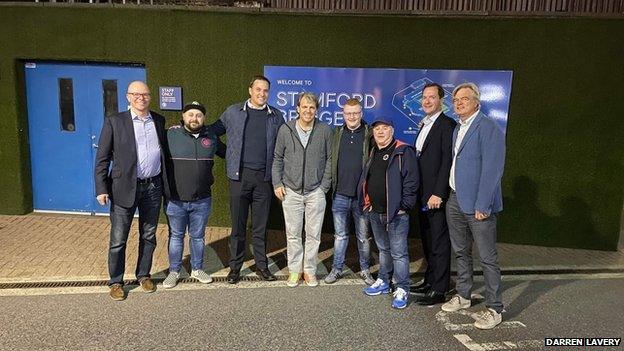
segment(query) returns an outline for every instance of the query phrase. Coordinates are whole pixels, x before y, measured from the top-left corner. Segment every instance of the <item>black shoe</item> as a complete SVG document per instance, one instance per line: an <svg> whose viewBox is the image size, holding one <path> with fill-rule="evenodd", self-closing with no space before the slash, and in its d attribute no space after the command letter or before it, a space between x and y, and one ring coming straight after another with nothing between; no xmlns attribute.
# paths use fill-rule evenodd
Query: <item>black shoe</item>
<svg viewBox="0 0 624 351"><path fill-rule="evenodd" d="M262 280L267 281L275 281L277 278L267 269L260 269L256 271L256 273Z"/></svg>
<svg viewBox="0 0 624 351"><path fill-rule="evenodd" d="M416 294L427 294L431 289L431 285L428 283L422 282L424 283L419 284L415 286L411 286L410 288L410 292Z"/></svg>
<svg viewBox="0 0 624 351"><path fill-rule="evenodd" d="M240 271L236 271L230 270L230 271L227 276L227 282L230 284L235 284L239 282L240 278Z"/></svg>
<svg viewBox="0 0 624 351"><path fill-rule="evenodd" d="M419 297L416 301L418 305L423 305L427 306L445 302L445 295L432 290L424 296L423 297Z"/></svg>

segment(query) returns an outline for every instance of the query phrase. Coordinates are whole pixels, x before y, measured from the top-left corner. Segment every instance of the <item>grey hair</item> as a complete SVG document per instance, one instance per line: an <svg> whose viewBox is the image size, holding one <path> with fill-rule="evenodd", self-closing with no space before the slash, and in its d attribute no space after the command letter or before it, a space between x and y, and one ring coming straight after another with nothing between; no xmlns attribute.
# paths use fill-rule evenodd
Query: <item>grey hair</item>
<svg viewBox="0 0 624 351"><path fill-rule="evenodd" d="M455 87L453 91L452 96L455 97L456 93L461 89L466 88L472 91L474 96L474 97L479 105L480 105L480 92L478 87L475 83L469 82L465 83L462 83Z"/></svg>
<svg viewBox="0 0 624 351"><path fill-rule="evenodd" d="M314 102L316 108L318 108L318 99L316 95L314 93L310 92L301 92L299 95L297 103L297 106L300 106L301 101L304 99Z"/></svg>

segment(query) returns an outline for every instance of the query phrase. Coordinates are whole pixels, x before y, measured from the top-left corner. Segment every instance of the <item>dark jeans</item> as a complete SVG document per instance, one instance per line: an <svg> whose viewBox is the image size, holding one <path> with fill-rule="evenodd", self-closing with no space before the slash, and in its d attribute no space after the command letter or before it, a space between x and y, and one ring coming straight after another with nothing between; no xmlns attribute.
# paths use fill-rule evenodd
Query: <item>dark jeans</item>
<svg viewBox="0 0 624 351"><path fill-rule="evenodd" d="M273 190L270 182L264 181L265 172L245 168L241 173L239 181L230 180L230 204L232 227L230 239L230 252L231 256L229 264L232 271L240 271L244 260L246 249L246 236L247 222L250 205L251 207L252 237L253 251L256 267L262 270L267 269L268 266L266 254L266 230L271 201L273 194Z"/></svg>
<svg viewBox="0 0 624 351"><path fill-rule="evenodd" d="M123 279L125 268L125 250L130 228L134 214L138 208L139 220L139 245L138 260L135 274L137 279L150 276L153 255L156 245L156 232L162 197L162 181L160 177L152 182L145 184L137 184L135 205L127 208L114 204L114 198L111 204L110 214L111 226L108 259L108 266L110 278L109 285L117 283L123 284Z"/></svg>
<svg viewBox="0 0 624 351"><path fill-rule="evenodd" d="M429 209L426 211L419 210L419 219L421 239L424 253L427 264L425 275L425 282L431 285L433 291L444 294L449 290L450 280L450 272L451 246L448 227L446 219L445 208L439 209Z"/></svg>

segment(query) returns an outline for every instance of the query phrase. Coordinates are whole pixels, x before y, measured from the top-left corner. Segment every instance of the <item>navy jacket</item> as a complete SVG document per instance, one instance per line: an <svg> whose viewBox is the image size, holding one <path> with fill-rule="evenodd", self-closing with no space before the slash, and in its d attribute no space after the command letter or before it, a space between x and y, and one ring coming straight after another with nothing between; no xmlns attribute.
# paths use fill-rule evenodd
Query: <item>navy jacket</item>
<svg viewBox="0 0 624 351"><path fill-rule="evenodd" d="M408 144L399 140L395 140L396 145L394 150L390 157L386 174L387 213L387 223L391 222L400 210L407 212L415 206L417 200L419 183L419 175L417 158L416 153L414 148ZM358 189L358 199L362 208L366 212L371 211L371 205L368 193L367 180L374 153L376 148L373 148L360 178Z"/></svg>
<svg viewBox="0 0 624 351"><path fill-rule="evenodd" d="M217 121L210 126L217 136L227 133L226 172L229 179L235 180L239 180L242 162L243 140L248 117L247 110L247 101L229 106L223 113ZM266 137L267 139L266 164L264 181L270 181L274 154L275 143L279 127L285 122L282 113L277 108L267 105L268 109L267 114L267 132Z"/></svg>

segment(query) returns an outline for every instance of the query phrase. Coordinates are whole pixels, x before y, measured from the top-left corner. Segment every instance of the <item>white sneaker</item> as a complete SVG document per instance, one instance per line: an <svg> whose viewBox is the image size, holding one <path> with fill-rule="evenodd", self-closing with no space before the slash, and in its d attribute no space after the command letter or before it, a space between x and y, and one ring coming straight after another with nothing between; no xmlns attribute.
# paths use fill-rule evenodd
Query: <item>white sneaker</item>
<svg viewBox="0 0 624 351"><path fill-rule="evenodd" d="M163 287L168 289L176 286L179 278L179 272L169 272L168 276L166 278L163 282Z"/></svg>
<svg viewBox="0 0 624 351"><path fill-rule="evenodd" d="M502 314L495 311L495 310L489 308L481 312L474 316L475 320L474 327L481 329L491 329L493 328L502 322Z"/></svg>
<svg viewBox="0 0 624 351"><path fill-rule="evenodd" d="M470 307L471 305L471 300L467 299L464 298L457 294L451 298L448 302L444 303L441 307L442 310L448 312L454 312L462 309L466 309Z"/></svg>
<svg viewBox="0 0 624 351"><path fill-rule="evenodd" d="M197 279L200 283L207 284L212 282L213 278L204 271L202 270L192 270L191 275L191 277Z"/></svg>

